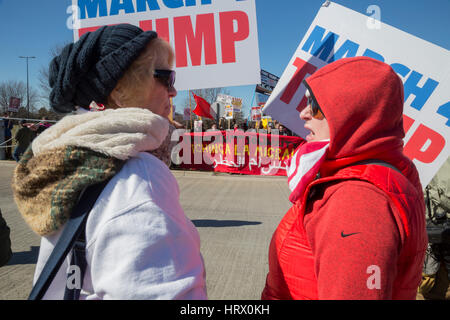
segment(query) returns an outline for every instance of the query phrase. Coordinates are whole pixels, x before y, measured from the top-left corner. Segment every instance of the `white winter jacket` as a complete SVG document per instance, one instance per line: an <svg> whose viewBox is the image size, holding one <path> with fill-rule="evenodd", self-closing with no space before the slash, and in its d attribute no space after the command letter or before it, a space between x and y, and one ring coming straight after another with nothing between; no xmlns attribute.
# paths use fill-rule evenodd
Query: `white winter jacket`
<svg viewBox="0 0 450 320"><path fill-rule="evenodd" d="M69 117L86 117L71 119L46 130L33 145L33 151L38 153L46 149L46 145L60 145L66 143L78 143L82 146L94 146L96 151L127 159L123 167L111 180L102 192L89 215L86 226L86 255L87 265L80 298L89 300L98 299L206 299L205 269L200 250L200 242L198 233L193 224L185 215L179 201L179 188L176 180L166 165L159 159L143 150L155 148L160 145L165 136L159 132L152 133L152 127L167 130L167 124L161 124L161 119L147 110L109 110L99 118L99 112ZM70 263L70 254L61 267L43 299L63 299ZM36 267L34 282L36 282L64 227L56 233L42 238L38 261ZM121 136L120 131L108 134L108 121L111 128L118 128L111 119L119 119L123 122L132 119L133 126L140 127L136 122L142 121L141 137L135 132L129 137ZM87 127L80 131L77 125L66 130L62 126L79 121ZM87 132L97 138L97 143L82 132ZM92 120L91 126L85 125ZM99 126L98 120L105 126ZM78 130L74 138L74 129ZM112 143L105 140L114 139ZM148 122L154 123L149 127Z"/></svg>

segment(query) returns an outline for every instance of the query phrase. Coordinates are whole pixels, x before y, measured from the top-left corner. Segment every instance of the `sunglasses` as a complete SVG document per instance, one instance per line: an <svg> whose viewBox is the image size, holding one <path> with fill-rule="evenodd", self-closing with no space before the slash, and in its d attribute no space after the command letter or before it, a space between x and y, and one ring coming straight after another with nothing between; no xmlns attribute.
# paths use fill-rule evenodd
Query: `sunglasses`
<svg viewBox="0 0 450 320"><path fill-rule="evenodd" d="M176 73L174 70L156 69L155 68L153 75L158 81L168 89L172 89L174 88L175 78Z"/></svg>
<svg viewBox="0 0 450 320"><path fill-rule="evenodd" d="M322 111L316 101L312 97L308 97L308 104L309 106L310 104L312 117L317 118L315 119L321 120L325 118L325 117Z"/></svg>

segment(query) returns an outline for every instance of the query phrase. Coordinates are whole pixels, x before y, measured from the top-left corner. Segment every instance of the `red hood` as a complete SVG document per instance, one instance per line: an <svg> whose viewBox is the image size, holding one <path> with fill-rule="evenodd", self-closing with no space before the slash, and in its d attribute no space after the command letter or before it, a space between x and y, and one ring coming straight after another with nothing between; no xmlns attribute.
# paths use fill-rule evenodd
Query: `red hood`
<svg viewBox="0 0 450 320"><path fill-rule="evenodd" d="M321 173L326 175L330 174L336 170L362 160L377 159L390 163L396 167L412 182L421 189L417 171L414 165L403 153L403 139L404 135L403 122L403 85L400 78L390 66L375 59L364 57L344 58L325 66L305 80L311 94L322 110L328 122L330 133L330 144L327 159L321 168Z"/></svg>

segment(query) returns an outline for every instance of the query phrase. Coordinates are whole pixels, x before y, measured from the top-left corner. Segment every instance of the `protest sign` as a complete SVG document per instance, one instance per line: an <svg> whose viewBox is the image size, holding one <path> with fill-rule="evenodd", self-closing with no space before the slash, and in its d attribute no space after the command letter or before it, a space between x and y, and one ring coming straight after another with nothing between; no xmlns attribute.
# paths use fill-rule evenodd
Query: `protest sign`
<svg viewBox="0 0 450 320"><path fill-rule="evenodd" d="M230 107L231 107L234 113L239 112L241 112L242 108L242 98L239 98L224 94L218 94L216 99L217 100L215 101L226 105L224 109L230 111Z"/></svg>
<svg viewBox="0 0 450 320"><path fill-rule="evenodd" d="M264 70L261 70L261 83L256 85L255 91L260 93L269 94L273 91L277 84L279 80L279 77L268 72Z"/></svg>
<svg viewBox="0 0 450 320"><path fill-rule="evenodd" d="M203 131L202 130L203 125L203 121L199 120L195 120L197 121L194 121L194 131L199 132Z"/></svg>
<svg viewBox="0 0 450 320"><path fill-rule="evenodd" d="M19 98L14 97L10 97L10 101L8 107L8 111L13 112L18 112L20 107L21 99Z"/></svg>
<svg viewBox="0 0 450 320"><path fill-rule="evenodd" d="M225 111L225 119L233 119L233 107L230 105L226 105L224 109Z"/></svg>
<svg viewBox="0 0 450 320"><path fill-rule="evenodd" d="M220 93L220 94L217 95L216 102L219 102L224 104L231 105L233 97L232 96Z"/></svg>
<svg viewBox="0 0 450 320"><path fill-rule="evenodd" d="M99 0L72 0L74 37L75 42L84 33L95 30L102 26L124 23L129 23L140 27L144 30L155 30L161 38L168 40L174 49L176 59L175 68L177 73L176 90L182 90L221 87L255 84L260 83L260 70L255 0L238 1L234 0L222 0L218 1L206 0Z"/></svg>
<svg viewBox="0 0 450 320"><path fill-rule="evenodd" d="M228 95L227 94L219 93L217 96L216 101L224 104L227 104L235 106L241 106L242 104L242 98L239 98Z"/></svg>
<svg viewBox="0 0 450 320"><path fill-rule="evenodd" d="M269 96L270 95L263 94L256 92L255 91L256 104L259 106L265 107L263 106L267 103Z"/></svg>
<svg viewBox="0 0 450 320"><path fill-rule="evenodd" d="M264 107L265 103L267 102L270 95L276 86L280 78L264 70L261 70L261 84L256 85L255 92L256 104L259 106Z"/></svg>
<svg viewBox="0 0 450 320"><path fill-rule="evenodd" d="M272 122L272 117L270 116L262 116L261 123L262 121L262 127L265 129L267 129L268 125Z"/></svg>
<svg viewBox="0 0 450 320"><path fill-rule="evenodd" d="M242 108L242 98L239 98L233 97L231 104L233 108L233 112L235 113L237 112L241 112Z"/></svg>
<svg viewBox="0 0 450 320"><path fill-rule="evenodd" d="M262 106L251 107L251 120L254 121L260 121L262 116L261 107Z"/></svg>
<svg viewBox="0 0 450 320"><path fill-rule="evenodd" d="M266 104L263 113L268 114L299 135L305 137L309 132L303 127L304 123L299 117L299 112L306 106L305 89L301 81L323 66L344 57L367 56L380 60L390 65L397 72L404 84L404 125L406 134L404 150L406 155L412 159L419 170L422 186L426 186L449 156L450 122L450 56L449 51L381 22L371 23L372 18L354 11L332 2L328 2L319 11L306 34L302 40Z"/></svg>

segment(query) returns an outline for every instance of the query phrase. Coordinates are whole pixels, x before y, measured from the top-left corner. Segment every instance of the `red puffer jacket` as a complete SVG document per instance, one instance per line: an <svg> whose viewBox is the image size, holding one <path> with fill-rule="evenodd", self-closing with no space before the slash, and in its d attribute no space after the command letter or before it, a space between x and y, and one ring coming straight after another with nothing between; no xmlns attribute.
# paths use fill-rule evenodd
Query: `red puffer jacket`
<svg viewBox="0 0 450 320"><path fill-rule="evenodd" d="M409 190L407 179L399 173L389 168L377 165L359 165L339 171L335 176L315 181L309 188L314 190L314 195L309 197L307 206L298 202L288 211L274 234L270 247L270 269L262 299L415 299L420 280L427 240L424 226L421 194L414 193L406 194L401 190ZM380 278L378 285L374 276L378 269Z"/></svg>
<svg viewBox="0 0 450 320"><path fill-rule="evenodd" d="M404 132L402 119L403 107L403 86L399 78L389 66L373 59L360 57L356 58L345 58L324 67L306 80L309 89L324 113L330 129L330 144L326 160L319 169L321 178L310 183L301 199L296 202L283 218L273 236L269 250L269 269L262 299L415 299L420 280L427 240L425 225L425 209L422 190L415 165L402 153ZM398 170L374 164L357 165L362 161L377 159L393 166Z"/></svg>

